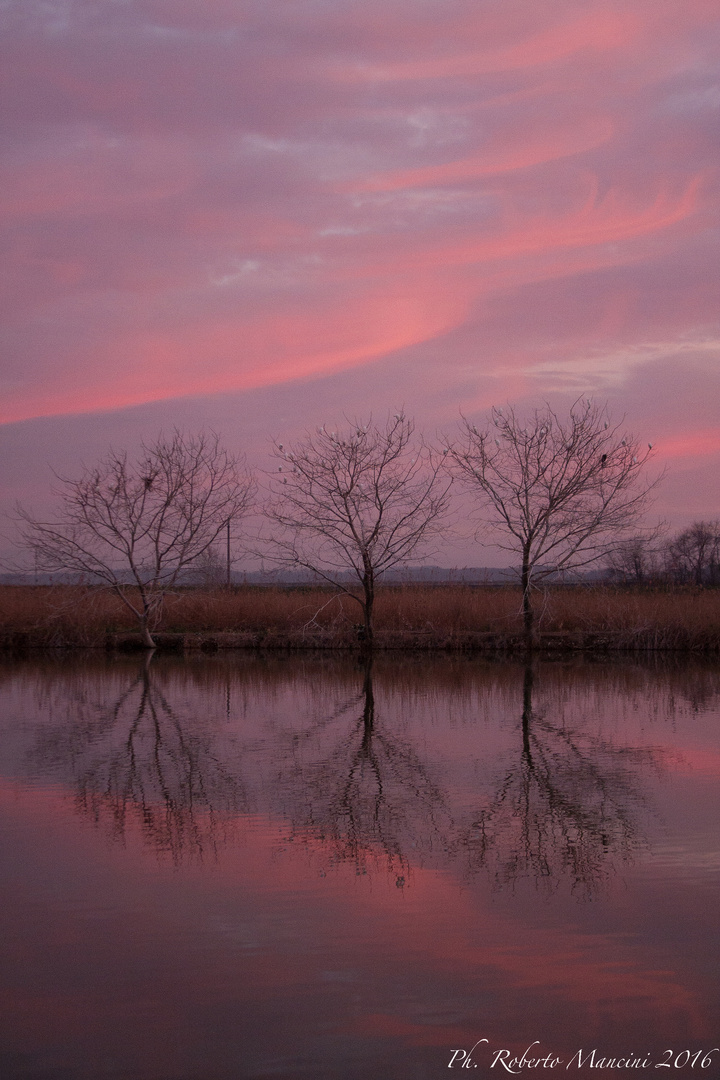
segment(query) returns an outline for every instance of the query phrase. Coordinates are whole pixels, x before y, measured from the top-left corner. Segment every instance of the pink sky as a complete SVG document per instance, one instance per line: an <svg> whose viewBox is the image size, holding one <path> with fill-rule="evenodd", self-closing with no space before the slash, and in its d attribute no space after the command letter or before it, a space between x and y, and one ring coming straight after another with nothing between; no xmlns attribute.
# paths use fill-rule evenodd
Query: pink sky
<svg viewBox="0 0 720 1080"><path fill-rule="evenodd" d="M720 516L720 350L717 168L720 124L720 15L714 0L306 0L9 0L0 12L2 61L3 388L0 402L3 508L20 496L34 506L47 497L50 463L72 474L112 444L129 446L177 423L189 429L211 424L262 468L269 436L287 437L346 413L380 416L404 404L428 432L452 428L460 410L477 417L493 403L564 405L579 393L609 402L614 415L658 447L658 464L669 466L657 510L673 524ZM445 562L488 562L470 548L446 553Z"/></svg>

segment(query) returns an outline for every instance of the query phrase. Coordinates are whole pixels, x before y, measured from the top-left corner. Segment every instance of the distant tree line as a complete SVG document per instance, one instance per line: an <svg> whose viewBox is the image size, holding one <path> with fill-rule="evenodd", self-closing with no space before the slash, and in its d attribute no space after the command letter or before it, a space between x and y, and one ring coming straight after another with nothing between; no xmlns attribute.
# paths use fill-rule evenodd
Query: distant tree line
<svg viewBox="0 0 720 1080"><path fill-rule="evenodd" d="M477 530L487 529L490 541L511 553L519 564L526 643L531 648L536 634L536 593L552 576L609 562L614 574L625 575L636 556L648 566L656 536L640 527L656 482L646 479L645 466L652 450L611 422L605 408L580 398L563 417L546 405L520 417L512 407L492 409L484 426L462 417L459 435L430 446L402 410L381 423L347 419L342 430L322 426L289 446L274 442L275 468L259 486L243 460L224 449L217 435L175 433L144 445L137 462L115 451L76 479L57 477L58 513L48 521L19 508L20 539L37 573L76 573L113 591L136 617L146 647L154 647L152 633L160 619L164 596L193 573L210 585L222 582L222 545L226 550L226 582L230 584L230 542L250 513L260 514L264 524L243 545L272 566L308 573L351 597L359 606L358 638L366 649L372 648L375 587L386 572L427 554L449 527L451 487L455 485L471 499L469 514ZM717 565L717 527L697 571L700 537L681 535L672 544L674 572L705 580Z"/></svg>
<svg viewBox="0 0 720 1080"><path fill-rule="evenodd" d="M720 585L720 520L710 521L697 521L670 537L654 536L639 534L618 542L608 551L605 560L609 578L619 583L640 585L658 583L677 585L712 586Z"/></svg>

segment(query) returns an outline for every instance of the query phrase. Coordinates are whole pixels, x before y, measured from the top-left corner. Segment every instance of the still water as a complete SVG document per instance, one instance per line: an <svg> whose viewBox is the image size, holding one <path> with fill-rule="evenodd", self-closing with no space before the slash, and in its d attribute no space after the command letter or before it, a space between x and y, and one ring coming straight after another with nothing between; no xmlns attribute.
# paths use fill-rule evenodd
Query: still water
<svg viewBox="0 0 720 1080"><path fill-rule="evenodd" d="M240 1078L423 1080L448 1076L668 1075L720 1077L720 704L720 666L689 661L513 664L464 659L378 658L370 671L350 659L235 656L204 658L5 660L0 667L0 1079L7 1080L236 1080Z"/></svg>

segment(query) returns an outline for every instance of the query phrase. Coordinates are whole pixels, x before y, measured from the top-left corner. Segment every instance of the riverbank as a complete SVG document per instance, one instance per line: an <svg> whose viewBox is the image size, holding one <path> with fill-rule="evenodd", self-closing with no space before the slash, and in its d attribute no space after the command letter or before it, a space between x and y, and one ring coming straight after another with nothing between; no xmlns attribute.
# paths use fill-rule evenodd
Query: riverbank
<svg viewBox="0 0 720 1080"><path fill-rule="evenodd" d="M299 649L357 649L360 607L351 599L322 588L268 588L245 586L230 589L186 589L168 595L156 634L157 647L174 651L212 651L229 648ZM540 648L553 651L674 650L720 653L720 590L699 589L655 590L597 586L550 589L537 597ZM520 591L513 588L409 585L379 589L376 604L376 646L380 649L396 649L513 652L522 648ZM129 650L141 644L131 615L117 597L97 588L62 586L0 586L0 648L11 650L41 648L86 648Z"/></svg>

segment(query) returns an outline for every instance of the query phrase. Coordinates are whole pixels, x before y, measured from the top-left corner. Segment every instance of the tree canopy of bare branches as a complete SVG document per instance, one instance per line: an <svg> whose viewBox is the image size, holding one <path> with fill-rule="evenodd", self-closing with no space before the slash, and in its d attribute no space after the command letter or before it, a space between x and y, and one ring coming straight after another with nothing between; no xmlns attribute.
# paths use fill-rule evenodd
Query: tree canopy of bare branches
<svg viewBox="0 0 720 1080"><path fill-rule="evenodd" d="M716 585L720 579L720 521L707 522L697 521L674 537L666 547L666 568L670 578L681 583L691 582L698 586L706 584Z"/></svg>
<svg viewBox="0 0 720 1080"><path fill-rule="evenodd" d="M373 636L373 608L377 581L384 572L417 556L439 530L448 502L450 479L440 471L442 458L414 437L414 422L401 413L389 418L384 427L354 422L343 433L322 428L287 449L277 442L274 453L279 463L272 485L272 497L265 511L273 529L263 552L280 565L310 571L355 599L362 609L364 644L370 649Z"/></svg>
<svg viewBox="0 0 720 1080"><path fill-rule="evenodd" d="M236 521L248 511L255 485L238 458L223 448L216 434L185 435L176 430L171 437L144 444L138 460L132 464L124 452L111 451L96 467L85 469L78 480L58 476L59 513L54 521L40 521L20 506L18 512L22 542L34 555L36 569L47 572L68 572L84 576L90 582L103 584L117 594L139 621L145 646L153 648L152 629L160 614L164 595L210 547L228 523Z"/></svg>
<svg viewBox="0 0 720 1080"><path fill-rule="evenodd" d="M463 417L460 443L447 443L452 472L480 499L480 507L499 534L498 545L519 556L526 642L532 645L535 623L532 596L533 587L551 574L596 563L612 545L637 526L648 505L653 484L643 479L643 471L652 447L641 450L637 440L610 423L606 409L586 400L577 400L563 419L547 405L523 419L512 407L492 409L488 424L482 429Z"/></svg>
<svg viewBox="0 0 720 1080"><path fill-rule="evenodd" d="M659 535L662 530L658 529L651 533L646 531L631 535L619 541L609 549L604 559L610 578L616 582L625 584L644 585L660 576L661 550L659 543Z"/></svg>

